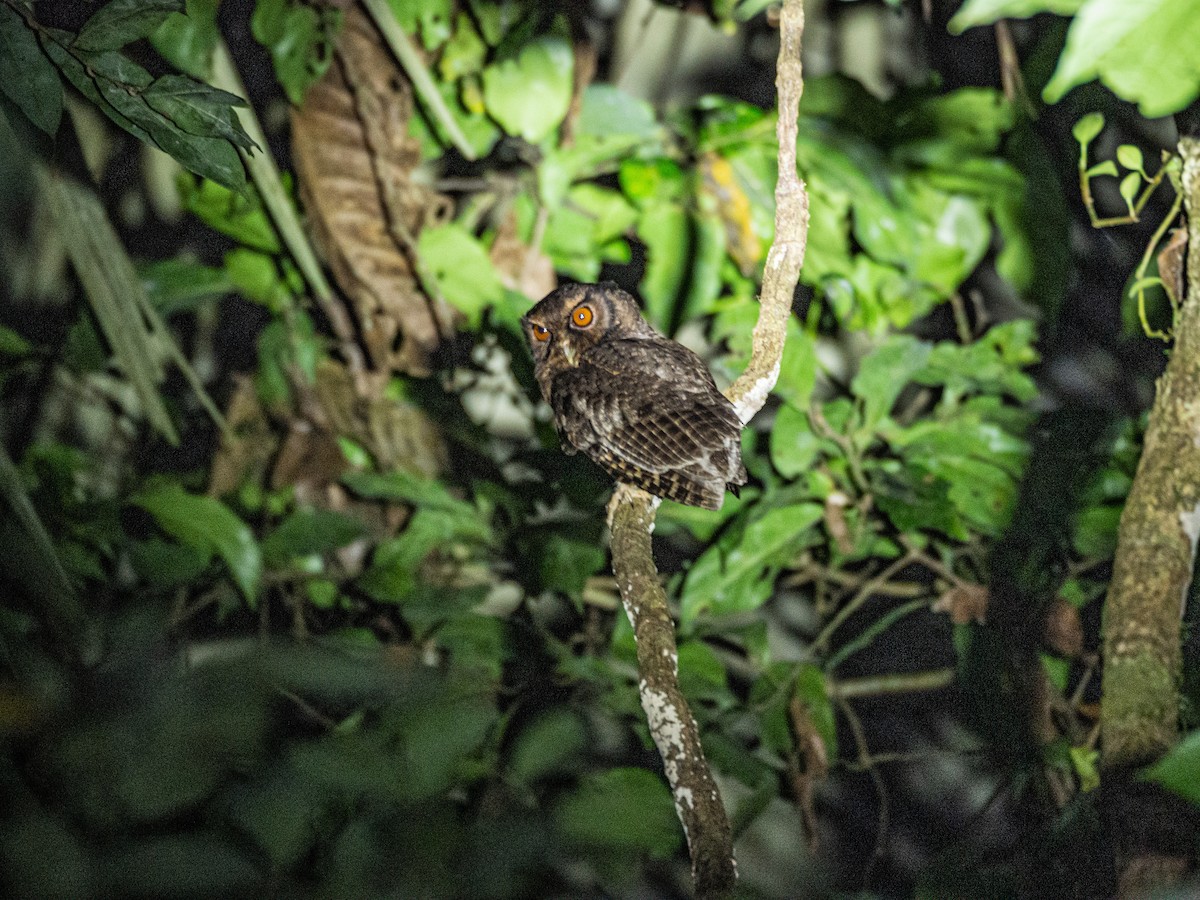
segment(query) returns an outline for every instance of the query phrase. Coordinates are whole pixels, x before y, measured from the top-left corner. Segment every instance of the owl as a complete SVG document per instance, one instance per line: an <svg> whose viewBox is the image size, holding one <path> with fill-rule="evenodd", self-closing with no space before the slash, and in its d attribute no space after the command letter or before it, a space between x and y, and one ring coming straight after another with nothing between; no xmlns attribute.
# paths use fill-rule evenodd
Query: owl
<svg viewBox="0 0 1200 900"><path fill-rule="evenodd" d="M740 451L741 421L697 354L662 335L643 319L634 298L611 283L566 285L550 293L521 319L534 356L536 381L552 410L565 453L583 452L615 479L677 502L713 510L721 508L727 488L735 493L747 478Z"/></svg>

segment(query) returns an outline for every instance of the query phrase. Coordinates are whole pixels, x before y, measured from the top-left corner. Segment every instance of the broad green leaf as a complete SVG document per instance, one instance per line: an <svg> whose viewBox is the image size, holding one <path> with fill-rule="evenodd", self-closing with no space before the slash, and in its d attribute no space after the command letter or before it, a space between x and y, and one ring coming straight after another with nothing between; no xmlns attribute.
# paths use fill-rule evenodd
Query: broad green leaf
<svg viewBox="0 0 1200 900"><path fill-rule="evenodd" d="M363 536L366 530L362 522L350 516L330 510L318 509L302 509L294 512L266 537L262 543L263 556L268 560L281 561L293 558L328 552L347 545Z"/></svg>
<svg viewBox="0 0 1200 900"><path fill-rule="evenodd" d="M130 548L130 561L136 573L153 587L165 590L189 583L198 578L211 561L212 551L187 545L172 543L155 538L134 543Z"/></svg>
<svg viewBox="0 0 1200 900"><path fill-rule="evenodd" d="M219 0L186 0L186 14L172 13L150 37L151 42L157 51L179 69L196 78L207 80L211 75L213 53L220 39L216 23L216 17Z"/></svg>
<svg viewBox="0 0 1200 900"><path fill-rule="evenodd" d="M645 302L645 315L659 330L669 330L674 316L675 303L686 277L690 260L688 256L688 216L682 205L674 203L661 203L646 208L637 222L637 236L646 245L647 261L640 291Z"/></svg>
<svg viewBox="0 0 1200 900"><path fill-rule="evenodd" d="M1155 782L1195 804L1200 806L1200 729L1190 733L1164 756L1141 774L1143 778Z"/></svg>
<svg viewBox="0 0 1200 900"><path fill-rule="evenodd" d="M617 768L594 774L585 779L575 791L564 796L552 812L554 822L568 840L578 845L603 849L645 852L655 858L669 857L682 845L683 837L669 790L660 778L648 771L637 768Z"/></svg>
<svg viewBox="0 0 1200 900"><path fill-rule="evenodd" d="M418 240L418 254L435 281L439 292L446 301L464 314L472 327L478 327L485 309L489 306L500 303L504 298L504 290L486 249L474 236L455 223L422 229Z"/></svg>
<svg viewBox="0 0 1200 900"><path fill-rule="evenodd" d="M184 12L185 6L183 0L113 0L100 9L84 24L75 41L75 46L83 50L96 51L116 50L131 42L148 36L158 29L171 14Z"/></svg>
<svg viewBox="0 0 1200 900"><path fill-rule="evenodd" d="M63 108L63 89L57 72L39 45L36 37L13 8L7 5L0 5L0 90L40 129L51 136L57 132Z"/></svg>
<svg viewBox="0 0 1200 900"><path fill-rule="evenodd" d="M778 410L770 435L770 452L772 463L778 472L786 478L794 478L809 470L815 462L820 443L810 426L806 414L790 404L784 404Z"/></svg>
<svg viewBox="0 0 1200 900"><path fill-rule="evenodd" d="M493 63L483 71L483 96L488 112L507 133L537 144L549 135L561 122L567 112L571 98L573 71L573 54L567 39L555 35L546 35L525 44L516 57Z"/></svg>
<svg viewBox="0 0 1200 900"><path fill-rule="evenodd" d="M450 82L479 71L482 67L486 57L487 47L475 28L470 16L464 12L460 12L456 20L453 34L442 53L438 65L438 70L443 81Z"/></svg>
<svg viewBox="0 0 1200 900"><path fill-rule="evenodd" d="M967 0L951 20L948 27L951 32L957 34L971 27L992 23L1003 18L1026 18L1041 13L1048 12L1063 15L1074 15L1088 0Z"/></svg>
<svg viewBox="0 0 1200 900"><path fill-rule="evenodd" d="M861 431L865 434L871 433L889 413L901 390L925 365L932 351L931 345L910 335L896 334L890 336L879 346L862 360L859 370L851 382L851 391L862 403Z"/></svg>
<svg viewBox="0 0 1200 900"><path fill-rule="evenodd" d="M151 487L132 497L130 501L150 513L163 530L182 543L202 553L214 553L224 561L244 597L251 606L255 605L262 568L261 551L250 528L225 505L215 498L190 494L177 484L163 484Z"/></svg>
<svg viewBox="0 0 1200 900"><path fill-rule="evenodd" d="M625 92L611 84L593 83L588 86L583 94L579 117L576 126L576 138L585 135L596 137L611 138L624 135L642 139L655 139L663 129L655 116L653 108L648 102Z"/></svg>
<svg viewBox="0 0 1200 900"><path fill-rule="evenodd" d="M741 536L733 535L706 550L689 571L682 590L682 622L687 625L703 612L718 615L755 609L771 597L775 573L803 547L814 539L811 529L823 516L823 507L814 503L801 503L770 510L747 525Z"/></svg>
<svg viewBox="0 0 1200 900"><path fill-rule="evenodd" d="M1122 99L1136 103L1144 117L1155 118L1182 110L1200 94L1200 57L1193 51L1200 43L1200 21L1193 0L1140 0L1134 4L1124 0L1085 0L1071 24L1058 66L1043 94L1048 103L1058 102L1069 89L1097 78Z"/></svg>

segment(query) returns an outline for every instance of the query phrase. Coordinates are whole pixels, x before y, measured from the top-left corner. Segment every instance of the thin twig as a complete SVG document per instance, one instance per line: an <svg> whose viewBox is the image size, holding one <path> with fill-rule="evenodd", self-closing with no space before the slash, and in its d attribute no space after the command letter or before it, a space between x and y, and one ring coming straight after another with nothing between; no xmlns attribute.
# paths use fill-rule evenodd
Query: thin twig
<svg viewBox="0 0 1200 900"><path fill-rule="evenodd" d="M903 556L897 559L864 585L849 602L844 605L826 625L813 641L813 646L819 649L826 648L836 630L874 594L878 586L885 584L897 573L916 560L916 554L911 550Z"/></svg>
<svg viewBox="0 0 1200 900"><path fill-rule="evenodd" d="M425 107L442 128L460 154L468 161L477 159L477 154L450 111L412 42L404 32L386 0L364 0L365 7L404 70Z"/></svg>

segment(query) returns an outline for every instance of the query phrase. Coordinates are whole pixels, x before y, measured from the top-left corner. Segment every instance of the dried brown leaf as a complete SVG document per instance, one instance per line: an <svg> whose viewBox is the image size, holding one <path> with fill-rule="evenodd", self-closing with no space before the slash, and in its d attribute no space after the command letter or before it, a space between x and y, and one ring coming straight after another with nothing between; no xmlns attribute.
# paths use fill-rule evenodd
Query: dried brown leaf
<svg viewBox="0 0 1200 900"><path fill-rule="evenodd" d="M989 598L987 587L980 584L960 583L947 591L931 606L932 611L950 614L953 624L982 623L986 620Z"/></svg>
<svg viewBox="0 0 1200 900"><path fill-rule="evenodd" d="M1179 306L1185 291L1185 263L1187 248L1187 229L1183 227L1172 229L1169 239L1157 256L1159 275L1173 305Z"/></svg>
<svg viewBox="0 0 1200 900"><path fill-rule="evenodd" d="M335 58L326 75L309 90L304 106L292 112L293 159L314 242L321 249L341 290L350 300L359 334L375 377L368 382L378 391L392 372L427 374L431 355L453 319L446 304L426 298L414 271L411 238L427 224L446 216L450 200L412 177L421 160L419 143L408 134L408 123L414 112L412 88L365 13L355 5L348 10L335 49Z"/></svg>

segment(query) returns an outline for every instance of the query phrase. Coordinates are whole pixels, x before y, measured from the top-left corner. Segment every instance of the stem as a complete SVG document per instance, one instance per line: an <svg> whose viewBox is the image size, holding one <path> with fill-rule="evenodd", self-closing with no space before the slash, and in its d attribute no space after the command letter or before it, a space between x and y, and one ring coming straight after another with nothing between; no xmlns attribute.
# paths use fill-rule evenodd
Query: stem
<svg viewBox="0 0 1200 900"><path fill-rule="evenodd" d="M476 160L477 155L447 105L425 66L417 50L402 29L386 0L364 0L364 5L407 75L422 102L434 118L442 127L459 153L468 161Z"/></svg>

